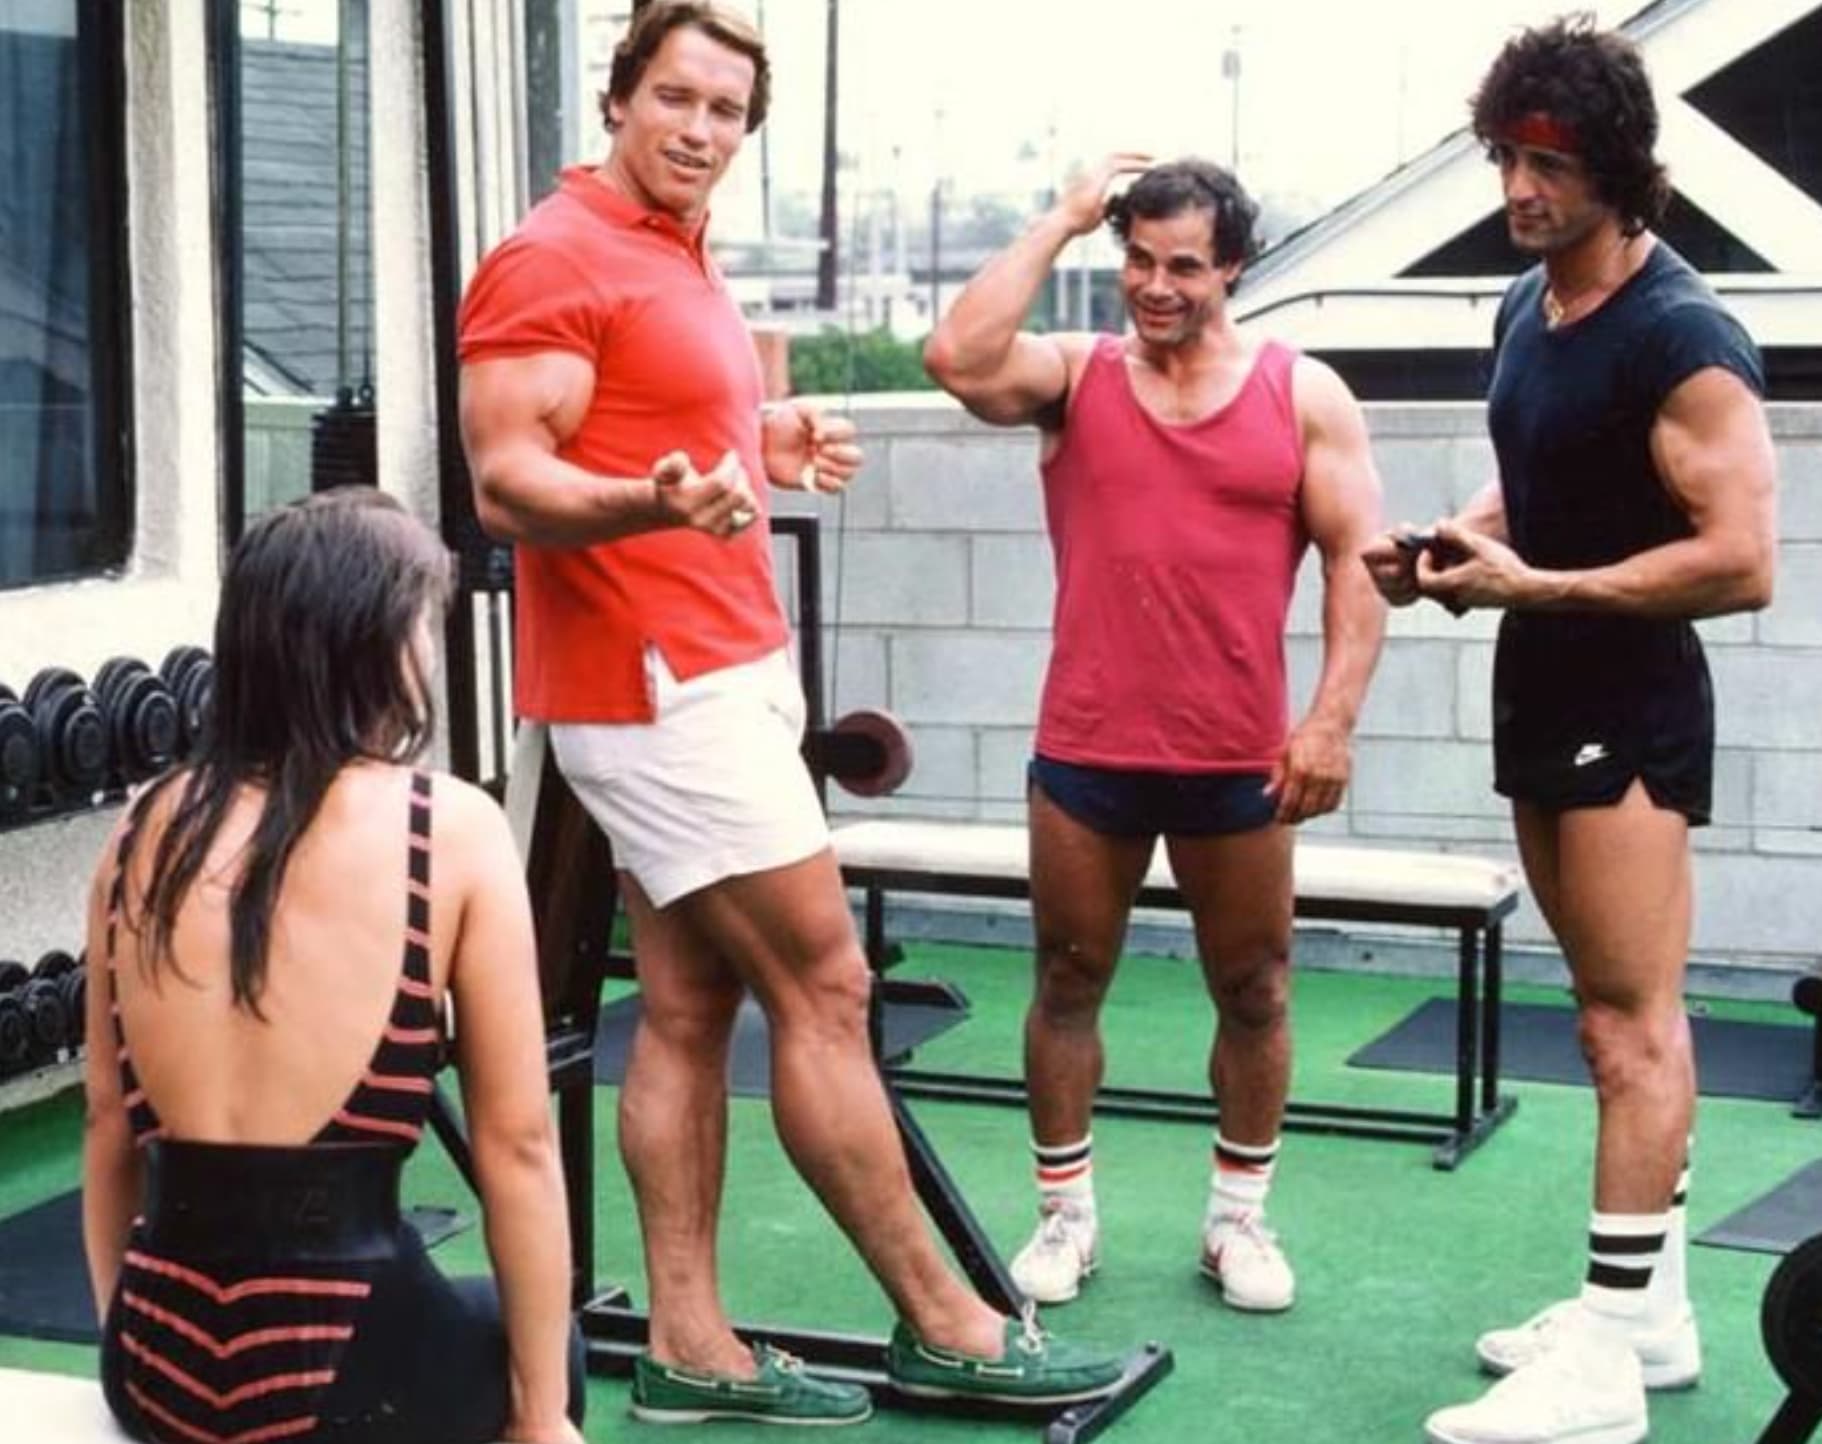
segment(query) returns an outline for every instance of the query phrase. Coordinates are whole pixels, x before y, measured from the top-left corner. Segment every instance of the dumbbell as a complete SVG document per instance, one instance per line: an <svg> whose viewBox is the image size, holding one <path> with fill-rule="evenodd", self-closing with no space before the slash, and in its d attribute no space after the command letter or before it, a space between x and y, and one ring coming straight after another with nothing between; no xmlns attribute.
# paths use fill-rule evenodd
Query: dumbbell
<svg viewBox="0 0 1822 1444"><path fill-rule="evenodd" d="M871 798L893 793L908 779L914 767L915 753L909 733L895 715L881 709L858 709L841 716L830 728L806 736L803 751L810 766L856 796Z"/></svg>
<svg viewBox="0 0 1822 1444"><path fill-rule="evenodd" d="M96 673L92 687L107 721L112 753L123 782L139 781L163 771L176 758L180 733L178 703L164 680L139 659L124 656L108 659Z"/></svg>
<svg viewBox="0 0 1822 1444"><path fill-rule="evenodd" d="M213 662L208 652L196 646L179 646L171 650L161 662L159 674L175 700L179 719L178 756L192 756L206 725L213 686Z"/></svg>
<svg viewBox="0 0 1822 1444"><path fill-rule="evenodd" d="M40 762L36 731L29 711L20 704L16 695L4 686L0 686L0 821L13 820L24 816L30 809L40 774Z"/></svg>
<svg viewBox="0 0 1822 1444"><path fill-rule="evenodd" d="M58 981L33 976L14 994L24 1012L31 1058L38 1062L52 1062L66 1045L69 1032L69 1020Z"/></svg>
<svg viewBox="0 0 1822 1444"><path fill-rule="evenodd" d="M32 968L32 977L44 980L53 985L63 1012L65 1029L62 1042L72 1050L80 1046L85 1034L86 970L83 961L63 950L50 950L41 956Z"/></svg>
<svg viewBox="0 0 1822 1444"><path fill-rule="evenodd" d="M65 668L43 668L28 684L22 703L32 716L41 765L54 793L65 800L89 799L106 784L109 761L107 727L93 693L78 674Z"/></svg>
<svg viewBox="0 0 1822 1444"><path fill-rule="evenodd" d="M23 964L13 960L0 960L0 1079L22 1070L29 1064L31 1052L30 1032L25 1012L20 999L20 991L29 976Z"/></svg>

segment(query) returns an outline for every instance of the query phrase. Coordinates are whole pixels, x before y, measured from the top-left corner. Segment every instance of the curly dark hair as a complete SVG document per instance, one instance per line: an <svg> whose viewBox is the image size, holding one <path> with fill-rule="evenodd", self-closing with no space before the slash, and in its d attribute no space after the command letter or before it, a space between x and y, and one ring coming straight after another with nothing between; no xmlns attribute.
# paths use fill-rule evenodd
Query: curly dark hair
<svg viewBox="0 0 1822 1444"><path fill-rule="evenodd" d="M764 41L759 31L736 11L710 0L644 0L634 6L632 24L613 52L608 88L598 94L599 111L609 132L615 128L609 103L628 101L666 37L678 28L693 27L718 43L748 58L754 65L754 81L748 103L745 127L749 135L763 123L769 109L770 68Z"/></svg>
<svg viewBox="0 0 1822 1444"><path fill-rule="evenodd" d="M1214 258L1217 265L1249 264L1259 252L1256 230L1259 208L1232 173L1211 161L1189 157L1151 167L1123 192L1109 198L1105 207L1105 219L1123 245L1129 240L1133 219L1168 219L1194 208L1211 213ZM1238 276L1228 288L1230 293L1238 287Z"/></svg>
<svg viewBox="0 0 1822 1444"><path fill-rule="evenodd" d="M1633 43L1618 32L1598 30L1592 16L1584 12L1524 31L1509 41L1494 62L1470 102L1473 133L1489 147L1499 143L1504 133L1524 116L1540 111L1572 129L1579 140L1581 156L1600 199L1617 212L1624 234L1633 236L1661 220L1671 195L1666 170L1652 155L1659 129L1658 112L1642 58Z"/></svg>

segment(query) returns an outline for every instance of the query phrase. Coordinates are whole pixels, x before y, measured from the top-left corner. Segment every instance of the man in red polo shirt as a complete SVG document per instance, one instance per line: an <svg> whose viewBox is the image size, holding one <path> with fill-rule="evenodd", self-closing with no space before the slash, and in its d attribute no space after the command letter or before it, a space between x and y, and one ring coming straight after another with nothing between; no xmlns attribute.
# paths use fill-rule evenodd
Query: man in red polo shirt
<svg viewBox="0 0 1822 1444"><path fill-rule="evenodd" d="M517 544L517 710L547 724L563 773L612 841L633 930L644 1009L621 1099L619 1137L640 1210L651 1299L650 1351L634 1372L634 1413L674 1421L730 1416L837 1424L867 1417L866 1391L810 1378L775 1349L748 1350L732 1333L717 1290L715 1239L727 1130L725 1070L735 1010L749 988L769 1016L776 1123L791 1157L879 1278L901 1317L887 1358L895 1387L907 1392L1049 1402L1094 1396L1118 1382L1118 1357L1060 1345L984 1304L944 1263L918 1210L901 1146L869 1050L864 1016L869 979L816 797L798 755L804 713L772 578L763 479L781 485L844 486L861 464L851 424L794 404L763 412L756 353L703 243L709 195L745 136L763 120L770 82L762 40L747 22L716 4L658 0L642 11L616 52L602 108L612 146L602 167L578 167L477 270L461 313L462 422L482 524Z"/></svg>

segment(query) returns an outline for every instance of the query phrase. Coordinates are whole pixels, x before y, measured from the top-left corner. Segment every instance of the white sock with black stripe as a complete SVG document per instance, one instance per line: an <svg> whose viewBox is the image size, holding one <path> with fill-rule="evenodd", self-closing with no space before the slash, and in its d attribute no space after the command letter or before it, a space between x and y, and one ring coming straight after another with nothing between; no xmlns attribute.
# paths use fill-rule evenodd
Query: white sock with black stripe
<svg viewBox="0 0 1822 1444"><path fill-rule="evenodd" d="M1648 1290L1653 1272L1664 1251L1670 1220L1669 1211L1655 1214L1613 1214L1594 1211L1590 1224L1588 1273L1581 1292L1581 1302L1594 1317L1619 1325L1635 1324L1649 1308Z"/></svg>
<svg viewBox="0 0 1822 1444"><path fill-rule="evenodd" d="M1688 1307L1687 1276L1687 1197L1690 1185L1691 1168L1687 1154L1678 1178L1668 1214L1668 1224L1663 1252L1649 1283L1647 1310L1653 1318L1667 1321L1680 1315Z"/></svg>

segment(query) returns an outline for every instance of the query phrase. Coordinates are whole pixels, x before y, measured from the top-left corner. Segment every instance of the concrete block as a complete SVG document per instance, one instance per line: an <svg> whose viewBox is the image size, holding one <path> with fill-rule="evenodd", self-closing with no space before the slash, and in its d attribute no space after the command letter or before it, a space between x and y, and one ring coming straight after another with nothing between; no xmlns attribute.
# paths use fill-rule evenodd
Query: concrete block
<svg viewBox="0 0 1822 1444"><path fill-rule="evenodd" d="M1822 652L1718 648L1709 656L1716 694L1718 739L1725 746L1807 750L1817 742L1817 718L1822 715Z"/></svg>
<svg viewBox="0 0 1822 1444"><path fill-rule="evenodd" d="M1822 543L1786 543L1780 547L1773 605L1755 617L1758 641L1773 646L1822 647Z"/></svg>
<svg viewBox="0 0 1822 1444"><path fill-rule="evenodd" d="M1693 947L1702 951L1745 952L1814 958L1822 935L1822 857L1781 857L1756 854L1701 856L1695 868L1696 899Z"/></svg>
<svg viewBox="0 0 1822 1444"><path fill-rule="evenodd" d="M890 490L891 526L908 530L1038 532L1044 525L1036 432L1024 432L958 442L957 438L908 438L894 441Z"/></svg>
<svg viewBox="0 0 1822 1444"><path fill-rule="evenodd" d="M1822 840L1822 751L1764 752L1752 755L1750 820L1766 833L1792 832Z"/></svg>
<svg viewBox="0 0 1822 1444"><path fill-rule="evenodd" d="M1446 439L1430 437L1402 437L1374 441L1372 450L1384 491L1384 514L1389 525L1404 521L1420 527L1454 510L1455 466L1452 443Z"/></svg>
<svg viewBox="0 0 1822 1444"><path fill-rule="evenodd" d="M1491 789L1492 761L1489 747L1479 742L1378 740L1357 749L1353 803L1357 822L1367 813L1391 817L1448 819L1502 817L1507 805Z"/></svg>
<svg viewBox="0 0 1822 1444"><path fill-rule="evenodd" d="M1456 722L1458 735L1464 738L1485 739L1490 746L1492 730L1491 684L1495 647L1492 643L1480 642L1462 646L1456 650Z"/></svg>
<svg viewBox="0 0 1822 1444"><path fill-rule="evenodd" d="M1453 735L1456 727L1457 670L1455 660L1456 646L1438 642L1408 642L1383 649L1362 710L1358 731L1362 737L1443 737Z"/></svg>
<svg viewBox="0 0 1822 1444"><path fill-rule="evenodd" d="M1698 619L1694 624L1698 635L1705 648L1712 649L1717 647L1751 645L1764 614L1740 612L1722 616Z"/></svg>
<svg viewBox="0 0 1822 1444"><path fill-rule="evenodd" d="M914 765L910 777L895 796L972 804L976 801L976 746L974 730L968 728L922 725L909 728L914 750Z"/></svg>
<svg viewBox="0 0 1822 1444"><path fill-rule="evenodd" d="M1429 848L1441 844L1452 850L1480 851L1492 855L1517 855L1509 818L1505 816L1469 817L1450 817L1406 815L1363 811L1357 807L1353 819L1354 836L1375 841L1397 842L1415 849ZM1471 845L1460 850L1461 843Z"/></svg>
<svg viewBox="0 0 1822 1444"><path fill-rule="evenodd" d="M1473 437L1457 437L1450 444L1451 476L1450 498L1454 509L1458 510L1498 476L1497 458L1491 440L1483 433Z"/></svg>
<svg viewBox="0 0 1822 1444"><path fill-rule="evenodd" d="M908 722L1001 725L1029 725L1035 721L1041 683L1050 648L1048 636L1015 636L958 632L895 634L890 649L893 709Z"/></svg>
<svg viewBox="0 0 1822 1444"><path fill-rule="evenodd" d="M1422 600L1408 606L1388 610L1387 637L1389 642L1417 638L1457 641L1490 641L1496 636L1503 612L1477 608L1457 617L1435 602Z"/></svg>
<svg viewBox="0 0 1822 1444"><path fill-rule="evenodd" d="M1784 541L1822 541L1822 439L1782 439L1776 448L1779 477L1779 534Z"/></svg>
<svg viewBox="0 0 1822 1444"><path fill-rule="evenodd" d="M978 794L983 801L1017 802L1022 807L1026 796L1026 772L1032 751L1033 729L1029 727L993 727L978 729L977 737Z"/></svg>
<svg viewBox="0 0 1822 1444"><path fill-rule="evenodd" d="M959 535L856 532L843 539L831 562L823 593L826 618L832 623L902 627L963 626L968 620L969 538ZM834 605L839 596L839 617Z"/></svg>
<svg viewBox="0 0 1822 1444"><path fill-rule="evenodd" d="M878 631L851 631L843 629L832 644L826 639L824 645L826 694L832 698L829 710L830 720L856 708L881 708L889 706L888 635Z"/></svg>
<svg viewBox="0 0 1822 1444"><path fill-rule="evenodd" d="M1325 597L1323 558L1319 550L1312 545L1307 551L1298 569L1293 596L1286 623L1287 635L1321 637L1322 619Z"/></svg>
<svg viewBox="0 0 1822 1444"><path fill-rule="evenodd" d="M1713 776L1713 826L1703 831L1708 846L1725 846L1718 834L1750 827L1754 821L1753 753L1738 749L1717 747ZM1743 847L1749 839L1742 837L1731 841Z"/></svg>
<svg viewBox="0 0 1822 1444"><path fill-rule="evenodd" d="M1049 630L1052 624L1055 590L1053 557L1047 539L1029 534L1011 535L986 534L970 537L970 623L976 627Z"/></svg>

